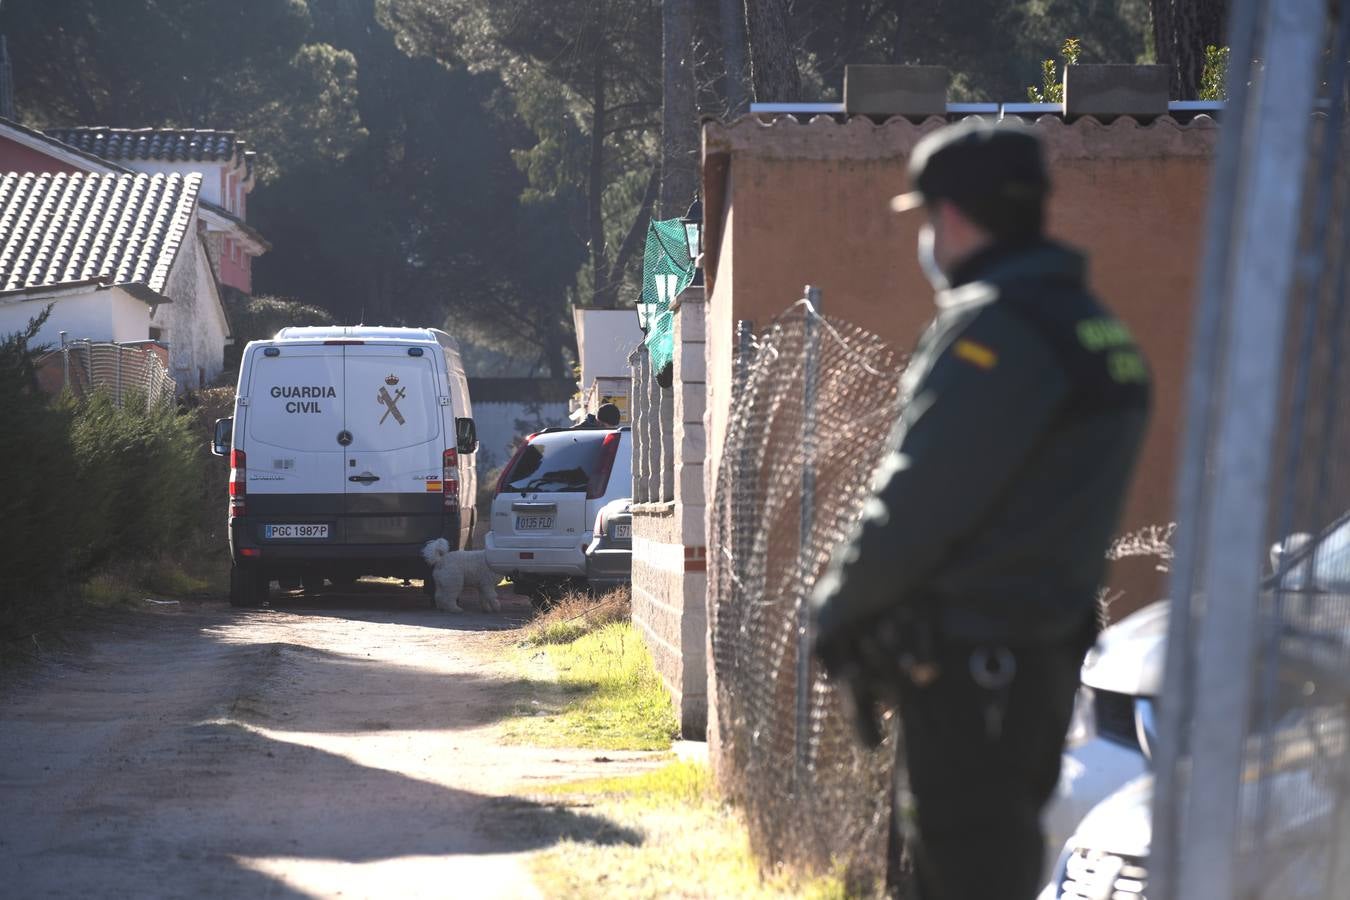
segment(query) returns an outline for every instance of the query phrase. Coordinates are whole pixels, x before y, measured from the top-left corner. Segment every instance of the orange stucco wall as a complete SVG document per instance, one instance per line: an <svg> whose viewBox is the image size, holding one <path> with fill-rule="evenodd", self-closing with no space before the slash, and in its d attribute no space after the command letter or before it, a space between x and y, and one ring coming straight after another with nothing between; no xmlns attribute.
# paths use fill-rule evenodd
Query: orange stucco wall
<svg viewBox="0 0 1350 900"><path fill-rule="evenodd" d="M796 300L807 282L822 288L825 311L873 331L907 352L932 314L931 291L916 263L914 249L920 214L897 216L886 207L889 197L906 189L905 165L915 141L940 121L917 126L900 119L878 126L866 121L763 124L744 119L732 125L710 124L705 130L705 208L722 212L709 226L709 389L710 463L716 467L725 435L734 321L750 318L761 328ZM1209 161L1218 131L1208 119L1183 127L1167 118L1145 128L1127 119L1107 128L1090 119L1070 125L1049 118L1034 126L1043 132L1055 182L1050 211L1051 234L1089 252L1091 285L1134 331L1154 366L1157 388L1154 420L1120 530L1170 521L1191 319L1201 247ZM1112 612L1118 615L1158 597L1163 586L1150 560L1118 564L1108 580L1113 589L1125 592Z"/></svg>

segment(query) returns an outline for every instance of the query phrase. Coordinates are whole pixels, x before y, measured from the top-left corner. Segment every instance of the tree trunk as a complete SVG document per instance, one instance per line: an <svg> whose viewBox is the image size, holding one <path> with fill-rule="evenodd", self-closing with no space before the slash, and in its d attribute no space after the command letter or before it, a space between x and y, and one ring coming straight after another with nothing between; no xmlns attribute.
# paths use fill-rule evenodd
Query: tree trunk
<svg viewBox="0 0 1350 900"><path fill-rule="evenodd" d="M746 90L746 26L744 0L720 0L720 20L725 77L725 95L728 117L736 117L748 111L748 98Z"/></svg>
<svg viewBox="0 0 1350 900"><path fill-rule="evenodd" d="M745 0L746 19L753 97L756 102L796 102L800 100L801 84L795 58L796 52L788 29L787 0Z"/></svg>
<svg viewBox="0 0 1350 900"><path fill-rule="evenodd" d="M695 87L692 62L693 36L693 0L662 0L663 31L663 80L662 149L659 214L663 218L677 217L683 214L694 198L698 185L697 164L698 123L695 108Z"/></svg>
<svg viewBox="0 0 1350 900"><path fill-rule="evenodd" d="M1156 59L1159 64L1168 66L1170 75L1170 92L1173 99L1195 99L1198 95L1202 79L1206 46L1223 46L1226 41L1227 0L1150 0Z"/></svg>
<svg viewBox="0 0 1350 900"><path fill-rule="evenodd" d="M618 292L623 282L625 271L633 258L645 244L648 225L656 202L660 184L660 165L653 168L636 216L617 252L606 281L602 289L604 299L597 301L596 305L611 308L618 308Z"/></svg>
<svg viewBox="0 0 1350 900"><path fill-rule="evenodd" d="M592 93L593 112L590 147L590 158L587 191L588 197L588 232L592 282L592 306L604 306L608 269L602 204L604 189L604 144L607 120L604 43L602 38L595 42Z"/></svg>

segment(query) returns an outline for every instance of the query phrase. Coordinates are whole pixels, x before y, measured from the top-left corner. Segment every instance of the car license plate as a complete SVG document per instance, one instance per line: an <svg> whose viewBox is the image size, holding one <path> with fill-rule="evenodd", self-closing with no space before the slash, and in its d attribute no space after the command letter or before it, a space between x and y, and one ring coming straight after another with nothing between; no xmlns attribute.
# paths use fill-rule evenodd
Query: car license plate
<svg viewBox="0 0 1350 900"><path fill-rule="evenodd" d="M269 539L325 539L329 537L329 524L269 524L264 526L264 538Z"/></svg>
<svg viewBox="0 0 1350 900"><path fill-rule="evenodd" d="M615 527L615 538L620 540L631 539L632 535L632 526L630 522L625 524L617 524Z"/></svg>
<svg viewBox="0 0 1350 900"><path fill-rule="evenodd" d="M518 516L516 519L516 531L539 530L547 530L553 528L554 520L554 515L535 515L531 516Z"/></svg>

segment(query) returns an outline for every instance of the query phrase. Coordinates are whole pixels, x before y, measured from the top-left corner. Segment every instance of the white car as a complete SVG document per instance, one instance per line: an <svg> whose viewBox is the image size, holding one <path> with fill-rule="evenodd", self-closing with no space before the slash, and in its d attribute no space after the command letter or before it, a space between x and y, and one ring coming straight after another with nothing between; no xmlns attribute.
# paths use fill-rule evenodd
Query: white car
<svg viewBox="0 0 1350 900"><path fill-rule="evenodd" d="M1074 834L1085 817L1101 802L1148 771L1148 762L1138 726L1139 715L1150 713L1162 679L1167 621L1167 602L1159 602L1143 608L1104 630L1084 661L1081 678L1082 682L1066 744L1059 785L1042 818L1046 834L1047 868L1070 835Z"/></svg>
<svg viewBox="0 0 1350 900"><path fill-rule="evenodd" d="M528 437L504 469L492 503L491 528L484 540L488 565L497 573L512 578L518 589L540 603L552 589L567 582L584 582L587 576L587 551L595 539L594 526L603 507L615 500L632 496L632 441L629 427L614 429L548 429Z"/></svg>
<svg viewBox="0 0 1350 900"><path fill-rule="evenodd" d="M1278 766L1269 774L1268 806L1263 822L1247 822L1259 805L1244 799L1241 807L1247 831L1265 830L1267 847L1260 873L1262 897L1320 897L1327 860L1323 845L1298 839L1301 834L1325 834L1336 811L1337 783L1310 763L1318 749L1344 740L1347 725L1339 696L1329 706L1313 702L1315 676L1306 673L1340 666L1350 635L1327 635L1332 621L1342 621L1350 593L1350 520L1344 519L1318 539L1296 533L1272 548L1270 586L1277 581L1292 598L1305 591L1316 601L1290 607L1282 626L1282 657L1291 679L1281 687L1300 697L1284 704L1288 711L1275 724L1271 737L1282 747ZM1154 776L1146 770L1100 801L1072 831L1039 900L1070 900L1098 896L1121 900L1147 895ZM1169 603L1160 601L1104 632L1095 679L1135 693L1135 731L1145 758L1157 739L1154 699L1161 692ZM1257 781L1243 781L1243 797L1259 788Z"/></svg>

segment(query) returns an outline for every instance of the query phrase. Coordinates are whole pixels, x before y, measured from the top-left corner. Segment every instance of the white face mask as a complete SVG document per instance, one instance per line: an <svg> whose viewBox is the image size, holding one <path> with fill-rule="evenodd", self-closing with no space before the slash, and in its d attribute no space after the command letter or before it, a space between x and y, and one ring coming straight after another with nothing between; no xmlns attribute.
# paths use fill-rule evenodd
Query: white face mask
<svg viewBox="0 0 1350 900"><path fill-rule="evenodd" d="M938 291L945 290L949 285L947 277L939 265L935 255L935 232L931 222L926 222L919 228L917 246L917 258L922 270L934 289Z"/></svg>

